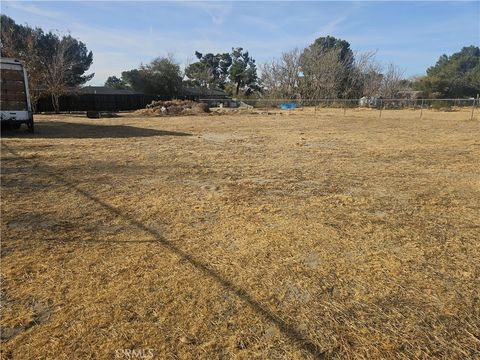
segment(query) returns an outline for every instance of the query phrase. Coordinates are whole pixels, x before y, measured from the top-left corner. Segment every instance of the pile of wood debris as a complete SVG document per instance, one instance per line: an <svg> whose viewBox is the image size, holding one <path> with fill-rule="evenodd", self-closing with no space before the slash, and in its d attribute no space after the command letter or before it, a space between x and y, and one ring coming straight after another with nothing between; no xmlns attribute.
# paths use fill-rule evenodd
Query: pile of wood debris
<svg viewBox="0 0 480 360"><path fill-rule="evenodd" d="M135 111L134 115L149 116L164 116L185 115L206 113L210 112L208 104L204 103L187 100L173 100L169 101L153 101L145 107L147 108Z"/></svg>

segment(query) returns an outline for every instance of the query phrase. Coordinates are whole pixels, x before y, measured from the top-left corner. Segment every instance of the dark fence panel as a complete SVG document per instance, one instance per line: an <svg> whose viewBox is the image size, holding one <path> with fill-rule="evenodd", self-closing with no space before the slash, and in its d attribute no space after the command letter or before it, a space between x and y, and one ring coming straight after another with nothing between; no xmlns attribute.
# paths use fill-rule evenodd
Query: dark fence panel
<svg viewBox="0 0 480 360"><path fill-rule="evenodd" d="M60 107L60 111L64 112L73 111L108 111L113 112L135 110L143 108L154 100L158 100L157 96L138 94L119 95L103 94L81 94L77 95L71 95L61 96L59 100ZM36 108L36 112L54 112L51 97L42 97L37 101Z"/></svg>

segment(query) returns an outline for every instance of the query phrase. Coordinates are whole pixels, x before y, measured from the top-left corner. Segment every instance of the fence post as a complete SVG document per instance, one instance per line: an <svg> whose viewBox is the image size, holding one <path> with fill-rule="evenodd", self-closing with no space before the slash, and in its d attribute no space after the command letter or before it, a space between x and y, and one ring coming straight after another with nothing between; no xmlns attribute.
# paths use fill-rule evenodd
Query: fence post
<svg viewBox="0 0 480 360"><path fill-rule="evenodd" d="M344 116L346 116L346 104L347 100L345 98L344 100Z"/></svg>
<svg viewBox="0 0 480 360"><path fill-rule="evenodd" d="M380 110L380 117L379 115L380 119L382 115L383 102L383 99L381 99Z"/></svg>
<svg viewBox="0 0 480 360"><path fill-rule="evenodd" d="M473 99L472 109L471 113L471 117L470 120L473 120L474 112L476 105L476 99ZM478 96L477 97L478 99Z"/></svg>
<svg viewBox="0 0 480 360"><path fill-rule="evenodd" d="M424 103L424 99L422 99L421 107L420 116L420 120L422 118L423 112Z"/></svg>
<svg viewBox="0 0 480 360"><path fill-rule="evenodd" d="M315 99L314 102L314 114L316 117L317 111L317 99Z"/></svg>

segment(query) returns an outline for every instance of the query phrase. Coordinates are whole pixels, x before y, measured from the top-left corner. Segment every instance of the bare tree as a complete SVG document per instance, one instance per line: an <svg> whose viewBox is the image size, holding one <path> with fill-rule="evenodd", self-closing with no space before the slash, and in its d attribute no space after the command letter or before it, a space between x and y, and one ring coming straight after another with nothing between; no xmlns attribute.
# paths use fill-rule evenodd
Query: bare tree
<svg viewBox="0 0 480 360"><path fill-rule="evenodd" d="M283 52L281 57L282 61L281 73L282 77L282 92L285 97L291 98L295 97L298 93L299 84L300 62L300 52L298 48L296 48L286 52Z"/></svg>
<svg viewBox="0 0 480 360"><path fill-rule="evenodd" d="M354 98L363 96L370 97L378 96L382 82L383 75L381 73L381 66L375 59L376 51L369 51L371 52L356 53L354 59L354 65L352 70L349 75L348 80L344 89L344 98L352 97Z"/></svg>
<svg viewBox="0 0 480 360"><path fill-rule="evenodd" d="M341 89L342 81L345 77L345 63L340 59L341 48L317 48L315 49L307 48L302 55L300 62L302 71L304 75L302 79L302 93L304 97L313 99L332 98L337 98Z"/></svg>
<svg viewBox="0 0 480 360"><path fill-rule="evenodd" d="M399 91L402 87L402 81L404 77L404 71L400 69L391 62L388 66L387 71L384 73L380 90L381 94L384 98L395 98Z"/></svg>
<svg viewBox="0 0 480 360"><path fill-rule="evenodd" d="M68 42L63 39L55 45L49 61L46 65L46 70L45 85L52 98L52 102L55 112L58 113L60 109L59 100L60 96L67 90L68 70L70 66L67 56Z"/></svg>
<svg viewBox="0 0 480 360"><path fill-rule="evenodd" d="M362 95L370 98L377 97L380 91L382 85L383 75L381 74L380 69L373 69L365 73L363 77Z"/></svg>
<svg viewBox="0 0 480 360"><path fill-rule="evenodd" d="M298 94L299 84L300 62L299 64L300 54L298 48L282 53L281 59L274 59L262 65L262 73L261 80L263 85L272 97L293 98Z"/></svg>
<svg viewBox="0 0 480 360"><path fill-rule="evenodd" d="M311 46L301 52L297 49L283 53L281 58L272 60L262 65L262 83L271 96L292 98L299 93L302 97L311 99L354 98L365 96L371 98L382 96L386 98L394 98L402 88L403 82L403 72L393 64L389 65L385 74L382 74L382 68L375 58L375 51L354 54L350 52L342 55L342 48L315 47Z"/></svg>
<svg viewBox="0 0 480 360"><path fill-rule="evenodd" d="M282 81L281 73L280 69L281 65L279 60L273 59L261 65L261 76L260 80L263 87L270 97L279 98L277 97L282 97L281 85Z"/></svg>
<svg viewBox="0 0 480 360"><path fill-rule="evenodd" d="M75 87L83 84L91 79L95 74L85 74L93 61L93 53L87 49L85 44L69 35L60 36L52 32L44 33L42 29L38 28L33 29L28 26L18 25L9 17L2 15L0 23L1 27L0 35L1 41L0 48L2 56L14 57L23 60L28 74L30 96L34 105L44 89L51 94L55 110L59 112L59 97L67 86Z"/></svg>
<svg viewBox="0 0 480 360"><path fill-rule="evenodd" d="M28 77L29 89L32 107L34 112L36 111L37 101L42 95L43 91L41 87L43 80L44 68L40 60L40 56L37 50L38 42L38 38L34 34L30 33L25 39L26 49L27 54L24 58L24 62L25 64Z"/></svg>

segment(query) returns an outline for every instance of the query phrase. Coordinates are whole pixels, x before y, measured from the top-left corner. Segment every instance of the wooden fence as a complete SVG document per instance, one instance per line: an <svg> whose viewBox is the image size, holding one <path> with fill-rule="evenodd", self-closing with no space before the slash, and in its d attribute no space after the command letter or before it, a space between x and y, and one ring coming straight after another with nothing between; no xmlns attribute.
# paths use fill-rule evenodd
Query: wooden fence
<svg viewBox="0 0 480 360"><path fill-rule="evenodd" d="M61 96L59 100L61 112L88 111L104 111L113 112L135 110L143 108L154 100L160 99L156 96L140 94L75 94L71 95ZM48 96L39 98L36 104L36 112L53 112L54 110L51 98Z"/></svg>

